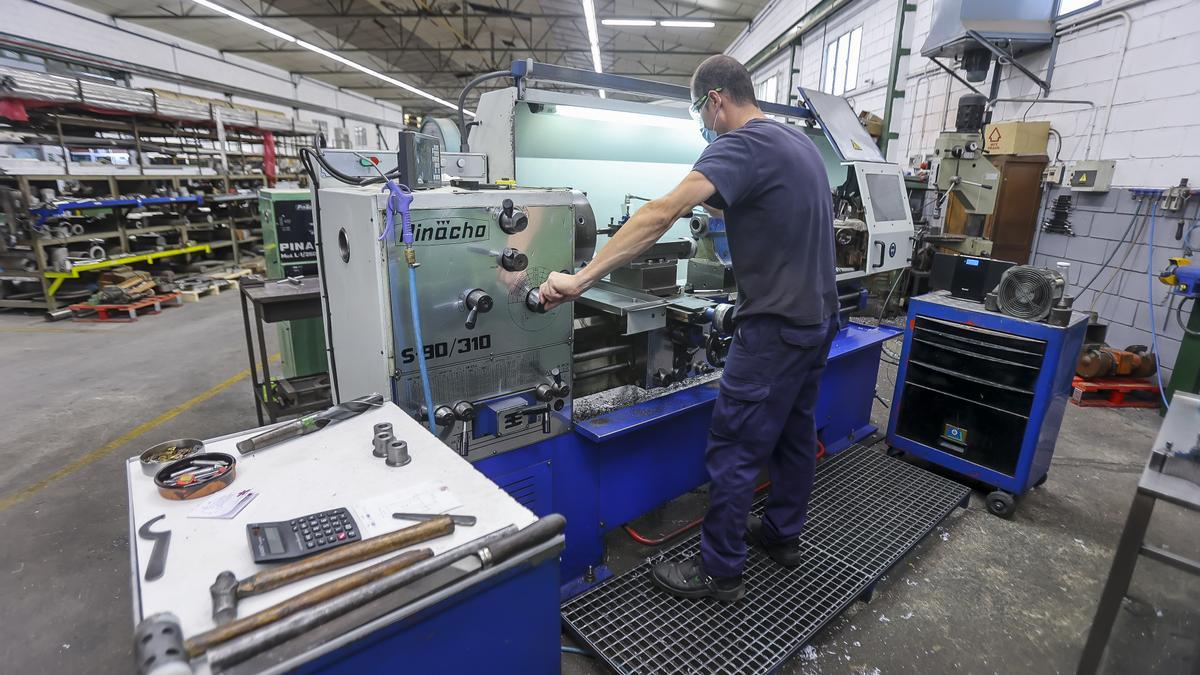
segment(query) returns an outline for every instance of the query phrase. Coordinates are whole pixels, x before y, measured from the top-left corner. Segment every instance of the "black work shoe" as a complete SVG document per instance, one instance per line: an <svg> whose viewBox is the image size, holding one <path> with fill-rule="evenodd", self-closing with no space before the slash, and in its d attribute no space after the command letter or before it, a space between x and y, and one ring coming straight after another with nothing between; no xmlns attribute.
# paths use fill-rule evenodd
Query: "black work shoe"
<svg viewBox="0 0 1200 675"><path fill-rule="evenodd" d="M759 547L773 560L778 564L785 567L795 567L800 565L803 559L803 553L801 549L799 537L794 538L780 542L767 541L764 536L762 519L751 515L747 522L747 539L751 544Z"/></svg>
<svg viewBox="0 0 1200 675"><path fill-rule="evenodd" d="M740 600L747 592L741 576L727 579L714 579L704 571L699 554L689 559L676 562L662 562L654 565L651 571L651 579L655 586L672 595L685 598L700 598L709 597L728 602Z"/></svg>

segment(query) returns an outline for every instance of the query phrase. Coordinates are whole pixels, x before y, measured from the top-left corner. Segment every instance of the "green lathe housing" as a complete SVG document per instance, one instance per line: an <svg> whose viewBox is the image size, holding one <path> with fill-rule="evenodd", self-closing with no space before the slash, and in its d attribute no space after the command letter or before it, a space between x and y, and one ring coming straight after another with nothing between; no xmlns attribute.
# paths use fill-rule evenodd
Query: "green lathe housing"
<svg viewBox="0 0 1200 675"><path fill-rule="evenodd" d="M259 194L267 276L272 279L300 276L315 276L318 272L317 256L312 218L311 194L309 190L293 189L261 189ZM289 378L326 372L328 368L323 322L320 317L279 323L277 328L284 376Z"/></svg>

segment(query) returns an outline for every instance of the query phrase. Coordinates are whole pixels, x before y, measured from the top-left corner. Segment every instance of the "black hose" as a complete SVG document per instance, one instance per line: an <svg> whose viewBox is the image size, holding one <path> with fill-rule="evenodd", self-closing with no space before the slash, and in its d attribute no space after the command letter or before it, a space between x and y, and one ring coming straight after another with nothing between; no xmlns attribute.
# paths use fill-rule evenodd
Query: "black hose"
<svg viewBox="0 0 1200 675"><path fill-rule="evenodd" d="M325 334L327 338L326 351L327 349L332 400L338 403L339 397L336 362L333 346L332 319L328 301L327 270L323 253L323 241L321 236L319 190L319 174L313 167L309 156L306 152L310 148L301 148L300 153L300 159L311 181L313 200L313 211L312 216L314 228L314 236L318 257L318 276L321 285L323 302ZM320 158L319 153L311 152L312 157Z"/></svg>
<svg viewBox="0 0 1200 675"><path fill-rule="evenodd" d="M1117 252L1122 248L1121 244L1125 243L1125 238L1129 236L1137 221L1138 216L1141 214L1142 203L1140 200L1136 209L1126 230L1112 252L1105 261L1101 264L1099 269L1090 281L1076 292L1076 297L1082 294L1083 291L1088 290L1091 286L1099 277L1115 257Z"/></svg>
<svg viewBox="0 0 1200 675"><path fill-rule="evenodd" d="M374 176L367 178L360 178L347 175L332 167L321 154L312 148L300 148L300 154L303 162L306 157L311 161L304 161L305 166L316 186L319 181L317 174L312 171L311 160L316 162L331 175L343 182L355 186L364 186L384 183L385 179L381 176ZM398 167L392 171L385 174L388 179L394 179L400 176L400 169Z"/></svg>
<svg viewBox="0 0 1200 675"><path fill-rule="evenodd" d="M478 76L469 82L462 90L459 95L457 103L458 117L458 125L460 132L460 152L464 153L469 152L468 135L468 131L465 119L465 105L467 96L472 89L483 82L493 79L497 79L502 77L511 76L511 72L506 70L495 71Z"/></svg>

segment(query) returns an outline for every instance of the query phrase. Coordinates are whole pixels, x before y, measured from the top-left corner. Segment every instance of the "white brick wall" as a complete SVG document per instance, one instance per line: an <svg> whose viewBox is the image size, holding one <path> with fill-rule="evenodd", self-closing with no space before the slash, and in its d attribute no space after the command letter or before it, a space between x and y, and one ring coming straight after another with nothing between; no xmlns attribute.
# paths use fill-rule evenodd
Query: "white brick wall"
<svg viewBox="0 0 1200 675"><path fill-rule="evenodd" d="M1119 75L1109 123L1103 131L1108 98L1126 29L1118 19L1062 36L1057 53L1050 98L1095 100L1097 110L1075 105L1038 105L1029 110L1027 119L1049 120L1063 138L1061 158L1068 163L1084 159L1090 144L1092 159L1117 159L1114 186L1166 188L1186 177L1192 185L1200 185L1200 0L1153 0L1127 10L1132 19L1126 53ZM1122 247L1115 260L1077 300L1077 308L1094 308L1109 325L1108 342L1116 347L1151 343L1149 297L1153 297L1165 380L1174 362L1183 336L1172 315L1164 327L1169 298L1166 285L1147 283L1148 228L1143 230L1125 262L1117 267L1128 244L1121 244L1135 207L1128 190L1116 189L1105 195L1075 195L1071 222L1077 237L1041 234L1033 264L1052 266L1056 260L1070 260L1073 292L1092 279L1115 248ZM958 98L969 91L919 54L929 32L934 0L914 0L918 9L908 17L913 53L900 86L907 91L893 128L901 137L889 147L889 158L904 163L910 155L929 152L939 131L952 127ZM896 10L895 0L858 0L803 36L795 62L801 85L819 87L825 41L856 25L864 25L860 81L863 86L847 95L855 109L882 114ZM727 52L746 61L803 15L815 2L778 0ZM1151 270L1161 269L1180 246L1174 237L1178 216L1158 217ZM1032 97L1039 92L1034 84L1010 66L999 89L1002 97ZM1048 49L1021 58L1023 64L1044 77L1049 60ZM995 120L1021 119L1029 104L998 104ZM977 86L986 93L988 81Z"/></svg>
<svg viewBox="0 0 1200 675"><path fill-rule="evenodd" d="M129 22L115 22L105 15L59 0L46 0L37 3L26 0L6 0L4 31L20 37L52 44L64 44L63 35L83 38L69 46L84 52L118 60L144 63L176 73L298 101L306 101L333 108L345 114L359 114L396 122L395 126L383 127L384 133L391 137L402 127L402 112L399 107L335 88L322 82L302 77L293 78L285 71L233 55L224 56L215 50ZM214 98L224 98L222 92L139 76L130 79L133 87L155 88ZM291 108L239 96L237 102L296 115ZM336 117L300 110L299 117L306 120L325 119L332 127L344 125ZM369 142L375 143L372 131Z"/></svg>

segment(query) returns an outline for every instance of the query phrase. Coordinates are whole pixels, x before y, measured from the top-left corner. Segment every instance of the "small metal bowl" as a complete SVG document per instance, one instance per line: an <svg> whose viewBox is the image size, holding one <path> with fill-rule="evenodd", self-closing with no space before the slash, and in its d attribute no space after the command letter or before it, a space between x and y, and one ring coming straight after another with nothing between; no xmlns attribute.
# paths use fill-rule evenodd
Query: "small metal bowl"
<svg viewBox="0 0 1200 675"><path fill-rule="evenodd" d="M233 482L236 474L236 461L233 456L222 453L202 453L170 463L158 471L154 479L160 495L169 500L184 500L200 498L221 490ZM189 478L186 474L204 472L214 467L218 468L216 473L181 483L176 481L177 474Z"/></svg>
<svg viewBox="0 0 1200 675"><path fill-rule="evenodd" d="M185 458L195 455L204 451L204 443L197 439L174 439L155 445L143 452L140 456L140 463L143 473L148 476L153 477L166 465ZM167 459L155 459L155 457L167 451L171 448L176 448L176 455Z"/></svg>

